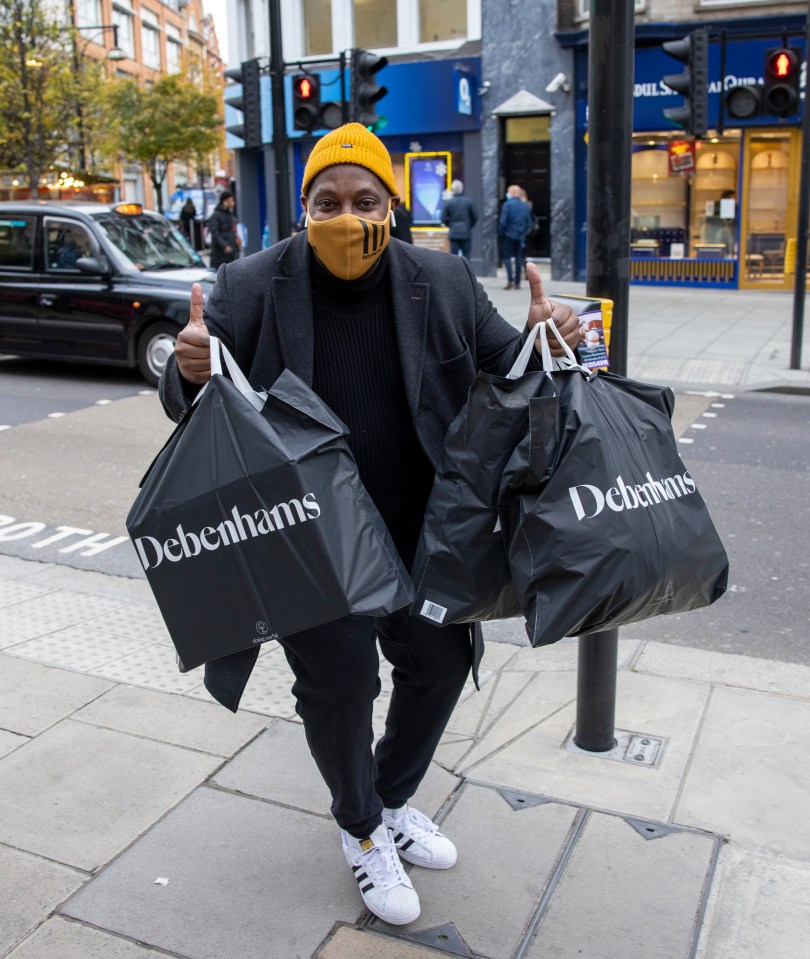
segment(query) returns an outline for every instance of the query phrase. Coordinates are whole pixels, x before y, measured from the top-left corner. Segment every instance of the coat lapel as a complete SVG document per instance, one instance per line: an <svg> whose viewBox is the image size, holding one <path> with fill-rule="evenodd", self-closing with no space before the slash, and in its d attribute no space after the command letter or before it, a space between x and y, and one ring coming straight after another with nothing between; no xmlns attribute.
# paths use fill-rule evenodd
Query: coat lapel
<svg viewBox="0 0 810 959"><path fill-rule="evenodd" d="M303 233L297 236L289 246L279 264L283 274L272 278L272 299L281 351L282 367L290 370L311 387L313 371L314 331L311 284L306 237Z"/></svg>
<svg viewBox="0 0 810 959"><path fill-rule="evenodd" d="M389 267L395 325L403 377L409 409L415 420L419 413L419 401L426 349L430 284L417 281L420 269L409 254L407 245L393 242L389 244L390 258Z"/></svg>

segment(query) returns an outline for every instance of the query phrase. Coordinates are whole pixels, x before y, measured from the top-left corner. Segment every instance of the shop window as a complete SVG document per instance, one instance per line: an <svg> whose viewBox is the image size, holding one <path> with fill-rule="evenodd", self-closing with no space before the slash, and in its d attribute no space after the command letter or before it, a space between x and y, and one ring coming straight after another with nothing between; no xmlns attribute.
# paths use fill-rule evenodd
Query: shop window
<svg viewBox="0 0 810 959"><path fill-rule="evenodd" d="M632 162L631 216L633 255L673 256L680 251L683 256L682 245L685 241L687 218L687 181L683 175L671 172L667 140L654 140L634 146Z"/></svg>
<svg viewBox="0 0 810 959"><path fill-rule="evenodd" d="M381 48L393 47L397 45L397 0L354 0L354 14L355 46L362 48Z"/></svg>
<svg viewBox="0 0 810 959"><path fill-rule="evenodd" d="M332 0L303 0L304 51L304 55L315 55L331 53L333 48L332 37Z"/></svg>
<svg viewBox="0 0 810 959"><path fill-rule="evenodd" d="M419 0L419 39L421 43L449 40L460 40L466 38L468 34L467 21L467 0Z"/></svg>
<svg viewBox="0 0 810 959"><path fill-rule="evenodd" d="M783 276L785 269L785 257L789 209L790 151L790 141L787 135L764 135L752 135L750 145L750 164L747 195L747 263L750 275L756 273L762 278Z"/></svg>
<svg viewBox="0 0 810 959"><path fill-rule="evenodd" d="M737 190L740 144L735 139L715 142L705 142L696 159L696 171L693 183L691 229L695 255L700 256L726 257L735 254L736 237Z"/></svg>

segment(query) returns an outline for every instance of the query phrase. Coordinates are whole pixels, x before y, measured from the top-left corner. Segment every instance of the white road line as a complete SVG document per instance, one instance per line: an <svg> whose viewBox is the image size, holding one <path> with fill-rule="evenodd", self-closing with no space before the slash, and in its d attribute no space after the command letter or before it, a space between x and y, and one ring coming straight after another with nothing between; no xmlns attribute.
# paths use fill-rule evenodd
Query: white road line
<svg viewBox="0 0 810 959"><path fill-rule="evenodd" d="M707 428L707 424L697 423L693 423L690 428L692 429L696 429L700 430L705 429Z"/></svg>
<svg viewBox="0 0 810 959"><path fill-rule="evenodd" d="M721 394L721 398L724 399L730 399L734 398L735 394Z"/></svg>
<svg viewBox="0 0 810 959"><path fill-rule="evenodd" d="M64 412L53 412L48 414L47 414L49 418L59 418L64 416L67 414Z"/></svg>
<svg viewBox="0 0 810 959"><path fill-rule="evenodd" d="M726 405L725 403L712 403L711 406L713 408L723 409L727 406Z"/></svg>
<svg viewBox="0 0 810 959"><path fill-rule="evenodd" d="M686 444L691 444L695 441L694 440L693 438L679 437L678 442Z"/></svg>
<svg viewBox="0 0 810 959"><path fill-rule="evenodd" d="M0 431L9 429L12 427L9 425L0 425Z"/></svg>
<svg viewBox="0 0 810 959"><path fill-rule="evenodd" d="M709 412L703 412L701 415L706 418L716 418L718 414L717 413Z"/></svg>
<svg viewBox="0 0 810 959"><path fill-rule="evenodd" d="M102 399L95 402L95 405L108 405L112 403L112 400L106 399Z"/></svg>
<svg viewBox="0 0 810 959"><path fill-rule="evenodd" d="M152 390L143 390L139 391L138 395L154 395L156 391Z"/></svg>

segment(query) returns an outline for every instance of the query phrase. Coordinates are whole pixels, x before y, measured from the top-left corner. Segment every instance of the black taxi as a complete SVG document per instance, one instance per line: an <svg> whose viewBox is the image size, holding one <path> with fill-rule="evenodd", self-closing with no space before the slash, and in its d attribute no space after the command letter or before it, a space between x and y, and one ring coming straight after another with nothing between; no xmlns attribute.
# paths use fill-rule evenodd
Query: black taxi
<svg viewBox="0 0 810 959"><path fill-rule="evenodd" d="M92 202L0 201L0 353L31 357L101 363L137 367L147 383L155 386L172 352L178 332L188 321L191 285L200 281L207 296L216 276L168 220L133 203L101 204Z"/></svg>

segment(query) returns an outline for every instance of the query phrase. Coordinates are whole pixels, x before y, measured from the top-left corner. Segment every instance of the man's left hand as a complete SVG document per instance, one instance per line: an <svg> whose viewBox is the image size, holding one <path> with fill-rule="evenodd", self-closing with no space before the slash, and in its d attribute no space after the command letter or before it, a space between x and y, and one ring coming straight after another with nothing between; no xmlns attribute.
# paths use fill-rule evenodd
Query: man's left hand
<svg viewBox="0 0 810 959"><path fill-rule="evenodd" d="M529 329L533 329L538 323L551 318L561 336L573 351L580 343L580 326L578 316L570 306L550 300L544 293L540 271L534 263L528 262L526 268L531 296L527 324ZM549 341L552 355L557 356L564 355L564 351L554 336L550 334ZM536 343L536 349L540 351L539 339Z"/></svg>

